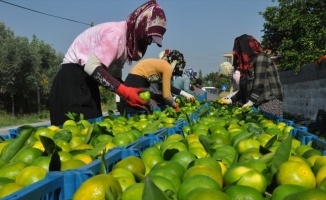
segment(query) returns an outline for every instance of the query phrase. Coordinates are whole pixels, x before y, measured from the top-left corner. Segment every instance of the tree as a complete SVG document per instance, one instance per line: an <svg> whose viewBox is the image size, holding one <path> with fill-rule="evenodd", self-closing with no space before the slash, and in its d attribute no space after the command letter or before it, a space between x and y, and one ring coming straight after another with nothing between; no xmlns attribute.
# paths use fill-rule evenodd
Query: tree
<svg viewBox="0 0 326 200"><path fill-rule="evenodd" d="M285 70L296 69L297 72L302 65L313 62L321 56L326 54L326 9L325 11L326 2L318 0L278 0L279 6L267 7L265 11L260 13L266 21L263 26L264 35L263 36L262 45L265 49L270 50L272 54L279 56L280 65L279 68Z"/></svg>

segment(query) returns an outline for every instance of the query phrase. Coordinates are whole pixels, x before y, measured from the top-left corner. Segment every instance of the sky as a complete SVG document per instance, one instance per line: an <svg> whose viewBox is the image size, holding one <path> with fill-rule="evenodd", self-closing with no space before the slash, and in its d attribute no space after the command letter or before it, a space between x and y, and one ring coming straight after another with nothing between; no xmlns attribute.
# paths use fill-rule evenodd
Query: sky
<svg viewBox="0 0 326 200"><path fill-rule="evenodd" d="M186 59L186 68L192 68L198 71L201 70L204 76L212 72L218 72L220 64L224 61L223 53L228 53L232 52L233 44L235 38L243 34L248 34L253 36L260 41L265 20L259 13L265 11L267 6L277 6L277 4L271 0L156 0L164 10L167 20L167 29L164 35L162 49L153 43L148 48L144 58L157 57L160 52L166 49L176 49L183 53ZM106 22L124 21L131 12L147 1L145 0L40 0L3 0L17 6L11 5L0 0L0 21L4 22L7 28L13 31L16 36L20 36L27 37L31 41L33 35L47 44L50 44L56 51L65 54L67 50L77 35L89 27L91 23L98 24ZM130 70L137 62L133 62L131 66L126 63L123 70L123 78L125 78Z"/></svg>

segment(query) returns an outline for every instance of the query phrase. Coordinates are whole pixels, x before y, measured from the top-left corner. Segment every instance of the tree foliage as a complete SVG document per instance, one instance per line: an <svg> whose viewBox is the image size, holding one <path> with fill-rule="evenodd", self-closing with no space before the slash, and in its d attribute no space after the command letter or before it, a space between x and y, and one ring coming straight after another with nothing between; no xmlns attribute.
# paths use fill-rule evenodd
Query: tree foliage
<svg viewBox="0 0 326 200"><path fill-rule="evenodd" d="M34 35L32 40L30 43L27 37L17 37L11 30L6 27L4 23L0 22L0 77L1 75L0 84L0 109L12 112L13 115L19 113L32 113L41 112L41 109L47 108L50 88L54 77L58 70L63 57L62 53L56 53L54 49L49 45L39 40Z"/></svg>
<svg viewBox="0 0 326 200"><path fill-rule="evenodd" d="M263 28L264 36L263 34L262 46L266 49L270 50L272 54L279 56L280 65L279 68L283 70L287 70L296 69L297 72L302 65L313 62L321 56L326 54L326 1L314 0L277 0L279 6L267 7L265 11L260 13L264 18L266 22L264 23Z"/></svg>

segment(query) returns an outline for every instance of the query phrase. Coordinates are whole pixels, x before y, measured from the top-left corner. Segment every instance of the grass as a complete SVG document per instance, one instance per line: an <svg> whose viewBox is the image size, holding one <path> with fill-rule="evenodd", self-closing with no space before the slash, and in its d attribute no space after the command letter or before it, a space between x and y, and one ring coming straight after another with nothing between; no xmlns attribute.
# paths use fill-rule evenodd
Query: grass
<svg viewBox="0 0 326 200"><path fill-rule="evenodd" d="M19 115L13 116L9 113L0 110L0 128L4 127L21 125L26 124L26 125L34 123L41 122L50 121L50 116L49 111L43 111L42 113L38 114ZM102 105L102 111L115 110L116 110L116 106L115 104L113 105Z"/></svg>
<svg viewBox="0 0 326 200"><path fill-rule="evenodd" d="M3 127L13 126L25 124L29 124L39 122L48 121L50 120L48 111L45 111L39 114L20 115L13 116L3 111L0 111L0 128Z"/></svg>

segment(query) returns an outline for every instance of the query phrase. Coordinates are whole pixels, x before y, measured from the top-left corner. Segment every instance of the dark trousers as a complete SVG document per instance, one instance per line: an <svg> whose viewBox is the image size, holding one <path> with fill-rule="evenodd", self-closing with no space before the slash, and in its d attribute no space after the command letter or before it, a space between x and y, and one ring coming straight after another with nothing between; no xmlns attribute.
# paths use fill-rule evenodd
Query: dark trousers
<svg viewBox="0 0 326 200"><path fill-rule="evenodd" d="M75 113L78 115L83 114L85 119L91 119L101 117L102 115L100 96L98 85L83 69L80 65L76 64L64 64L56 76L51 89L50 94L50 116L51 124L57 126L61 125L69 118L65 115L69 112Z"/></svg>

